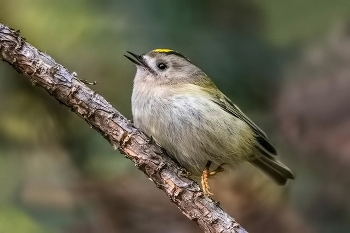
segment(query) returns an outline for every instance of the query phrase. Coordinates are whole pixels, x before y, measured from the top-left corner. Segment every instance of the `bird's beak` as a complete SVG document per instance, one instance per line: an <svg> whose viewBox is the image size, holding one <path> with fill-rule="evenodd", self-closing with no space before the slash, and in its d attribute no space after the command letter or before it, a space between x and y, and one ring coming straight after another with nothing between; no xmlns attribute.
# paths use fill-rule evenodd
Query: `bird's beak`
<svg viewBox="0 0 350 233"><path fill-rule="evenodd" d="M128 53L134 57L135 58L129 57L131 56L124 55L125 57L135 64L139 66L142 66L149 69L149 68L144 59L141 55L137 55L129 51L126 52Z"/></svg>

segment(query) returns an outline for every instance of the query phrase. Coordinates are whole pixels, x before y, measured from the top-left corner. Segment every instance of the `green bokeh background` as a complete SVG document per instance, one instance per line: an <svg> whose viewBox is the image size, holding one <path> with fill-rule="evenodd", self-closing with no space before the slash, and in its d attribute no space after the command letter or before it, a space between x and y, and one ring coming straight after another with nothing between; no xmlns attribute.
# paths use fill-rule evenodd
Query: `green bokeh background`
<svg viewBox="0 0 350 233"><path fill-rule="evenodd" d="M86 0L62 1L42 0L0 0L0 22L15 29L19 29L28 42L48 54L72 72L77 72L79 78L98 82L97 86L92 87L131 120L130 99L135 68L123 55L127 49L136 53L144 53L156 48L171 48L184 54L207 73L221 89L270 135L271 140L281 152L281 157L297 174L297 179L285 189L277 188L268 182L269 198L262 197L262 202L270 203L277 199L278 212L292 212L280 224L287 226L296 225L304 232L350 232L350 204L344 194L350 190L340 188L337 192L342 194L335 197L336 207L327 202L324 184L334 182L323 173L327 165L321 161L315 163L302 154L306 151L294 146L280 131L276 114L279 98L286 85L297 81L285 74L285 70L298 59L313 44L325 40L334 30L347 21L350 8L350 0L302 0L287 1L267 0L263 1L253 0L217 1L203 0L151 1L105 0L98 1ZM118 221L113 218L114 214L124 215L125 206L121 207L117 204L108 207L109 200L115 200L123 196L124 204L154 192L168 202L165 196L135 168L133 164L117 152L96 132L89 127L86 123L39 88L33 87L30 82L15 72L6 62L0 65L0 233L41 232L152 232L201 232L184 217L179 216L175 207L167 212L170 229L163 228L150 215L147 219L146 208L161 210L163 204L152 203L157 207L147 206L147 199L141 199L139 208L135 207L129 216ZM244 227L252 232L270 232L263 227L277 223L262 220L267 210L252 218L236 212L231 212ZM250 178L243 169L237 176L246 181L244 185L251 186ZM137 186L137 190L124 195L120 187ZM238 203L223 203L223 209L235 208ZM219 193L231 193L217 188L214 192ZM154 222L152 226L142 226L146 222ZM102 189L111 194L106 199ZM116 194L107 190L116 188ZM227 182L237 183L237 178ZM134 224L142 224L137 229ZM135 217L135 213L144 217Z"/></svg>

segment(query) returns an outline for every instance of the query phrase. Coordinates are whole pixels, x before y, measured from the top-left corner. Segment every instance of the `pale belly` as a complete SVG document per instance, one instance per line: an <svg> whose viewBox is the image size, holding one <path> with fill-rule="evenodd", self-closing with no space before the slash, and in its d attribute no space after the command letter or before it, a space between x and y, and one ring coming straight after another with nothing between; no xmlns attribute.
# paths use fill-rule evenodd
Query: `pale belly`
<svg viewBox="0 0 350 233"><path fill-rule="evenodd" d="M216 166L225 163L230 166L234 166L249 159L253 152L254 138L253 133L249 126L244 122L223 110L215 103L204 98L196 98L189 96L175 96L171 98L160 98L150 101L133 99L133 110L134 124L148 135L153 137L167 152L171 156L194 175L199 175L203 170L207 162L210 161Z"/></svg>

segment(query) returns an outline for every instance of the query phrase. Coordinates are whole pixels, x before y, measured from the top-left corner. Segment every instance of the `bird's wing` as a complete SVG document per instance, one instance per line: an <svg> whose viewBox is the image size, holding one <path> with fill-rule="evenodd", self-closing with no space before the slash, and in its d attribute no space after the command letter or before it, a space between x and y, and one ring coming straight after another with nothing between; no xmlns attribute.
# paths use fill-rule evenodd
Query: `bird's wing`
<svg viewBox="0 0 350 233"><path fill-rule="evenodd" d="M213 101L219 105L222 109L248 124L252 129L256 135L255 136L258 142L259 142L259 146L258 149L262 150L261 152L267 156L270 157L269 155L277 155L277 151L276 150L270 143L264 131L263 131L251 120L234 104L226 97L223 93L221 97L217 96ZM268 154L265 153L267 152Z"/></svg>

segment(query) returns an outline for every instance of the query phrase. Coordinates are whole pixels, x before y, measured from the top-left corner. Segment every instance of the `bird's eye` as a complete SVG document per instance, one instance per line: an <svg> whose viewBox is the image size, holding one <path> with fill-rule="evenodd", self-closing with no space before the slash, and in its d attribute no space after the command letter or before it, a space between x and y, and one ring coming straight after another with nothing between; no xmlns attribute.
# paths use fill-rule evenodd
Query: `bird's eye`
<svg viewBox="0 0 350 233"><path fill-rule="evenodd" d="M167 65L163 63L160 63L157 65L159 69L164 70L167 68Z"/></svg>

